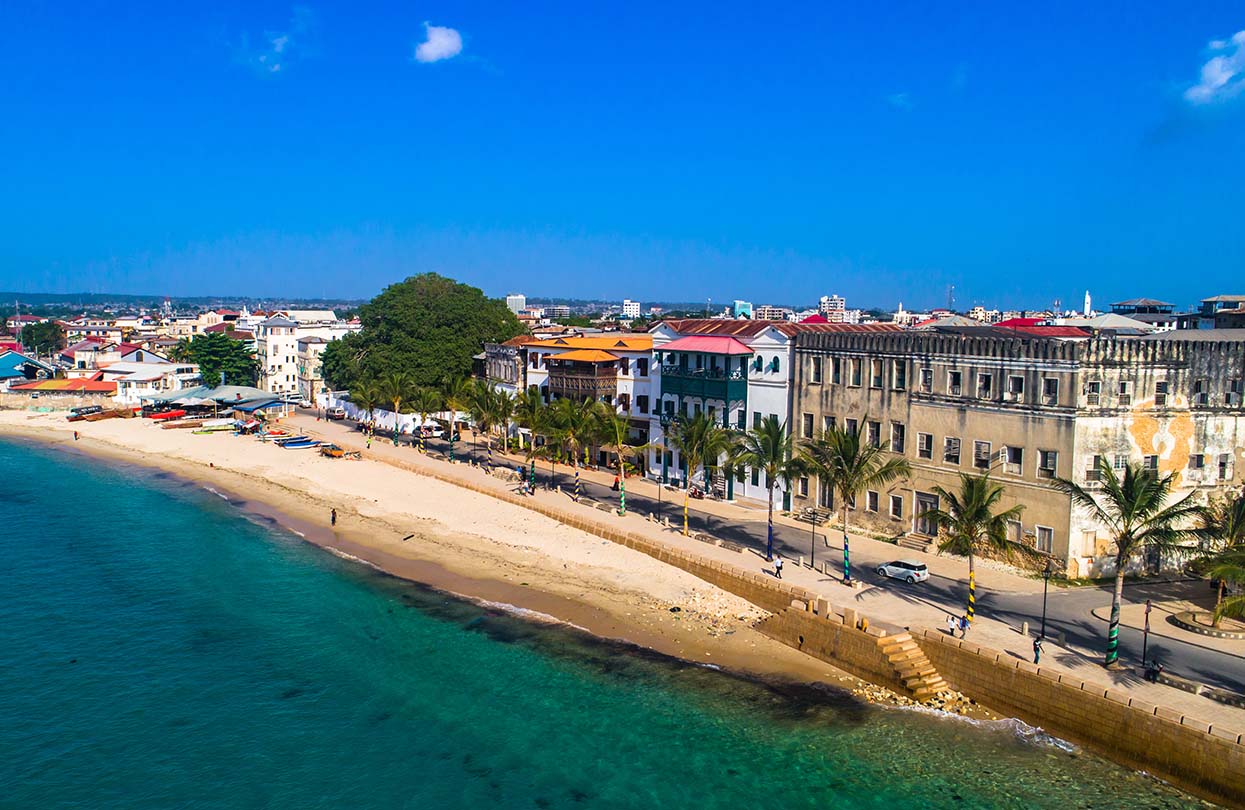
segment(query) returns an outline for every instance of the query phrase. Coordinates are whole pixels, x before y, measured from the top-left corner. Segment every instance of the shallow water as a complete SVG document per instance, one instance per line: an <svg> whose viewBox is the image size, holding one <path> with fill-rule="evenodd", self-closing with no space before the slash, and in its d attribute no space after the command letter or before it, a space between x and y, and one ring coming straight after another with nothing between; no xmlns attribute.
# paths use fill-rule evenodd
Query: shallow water
<svg viewBox="0 0 1245 810"><path fill-rule="evenodd" d="M866 705L832 688L762 683L586 636L570 628L533 622L389 577L325 553L283 530L248 517L210 491L162 475L17 443L0 442L0 481L6 481L0 611L0 808L364 808L497 807L1032 808L1187 807L1195 801L1146 777L1046 741L1017 723L980 724Z"/></svg>

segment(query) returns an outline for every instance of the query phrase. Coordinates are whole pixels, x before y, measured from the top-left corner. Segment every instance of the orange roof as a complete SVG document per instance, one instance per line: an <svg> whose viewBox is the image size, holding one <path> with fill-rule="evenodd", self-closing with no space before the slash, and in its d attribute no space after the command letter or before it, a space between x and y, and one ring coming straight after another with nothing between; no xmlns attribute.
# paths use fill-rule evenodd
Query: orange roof
<svg viewBox="0 0 1245 810"><path fill-rule="evenodd" d="M606 351L591 349L577 349L558 354L553 356L553 360L567 360L585 362L608 362L618 360L617 356Z"/></svg>
<svg viewBox="0 0 1245 810"><path fill-rule="evenodd" d="M628 337L610 336L568 337L562 337L536 341L527 344L529 348L548 348L589 349L627 351L652 351L652 336L647 334L637 334Z"/></svg>

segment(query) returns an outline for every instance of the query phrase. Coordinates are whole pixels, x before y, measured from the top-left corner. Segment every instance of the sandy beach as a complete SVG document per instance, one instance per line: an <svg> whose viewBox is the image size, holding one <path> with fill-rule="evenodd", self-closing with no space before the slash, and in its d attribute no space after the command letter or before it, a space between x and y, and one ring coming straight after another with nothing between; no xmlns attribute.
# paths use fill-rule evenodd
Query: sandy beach
<svg viewBox="0 0 1245 810"><path fill-rule="evenodd" d="M313 451L285 450L253 438L228 434L196 435L187 430L165 430L145 419L115 419L92 423L67 423L64 414L0 410L0 434L48 443L68 452L80 452L160 469L216 490L240 506L278 522L316 544L390 573L467 597L515 607L568 622L600 636L625 641L689 660L755 674L857 687L859 680L758 633L751 625L766 614L757 607L676 568L513 504L377 461L328 459ZM336 527L328 526L331 508L339 513Z"/></svg>

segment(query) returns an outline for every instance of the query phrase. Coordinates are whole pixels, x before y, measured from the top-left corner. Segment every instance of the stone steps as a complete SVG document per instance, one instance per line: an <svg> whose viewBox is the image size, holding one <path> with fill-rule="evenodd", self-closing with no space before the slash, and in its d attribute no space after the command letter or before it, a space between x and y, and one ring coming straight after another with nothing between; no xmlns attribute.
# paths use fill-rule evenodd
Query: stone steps
<svg viewBox="0 0 1245 810"><path fill-rule="evenodd" d="M882 637L877 640L877 645L899 679L917 700L923 701L949 690L949 686L936 670L925 654L906 631L895 635Z"/></svg>
<svg viewBox="0 0 1245 810"><path fill-rule="evenodd" d="M928 552L933 544L932 540L917 537L909 535L906 535L899 538L896 542L897 546L915 551Z"/></svg>

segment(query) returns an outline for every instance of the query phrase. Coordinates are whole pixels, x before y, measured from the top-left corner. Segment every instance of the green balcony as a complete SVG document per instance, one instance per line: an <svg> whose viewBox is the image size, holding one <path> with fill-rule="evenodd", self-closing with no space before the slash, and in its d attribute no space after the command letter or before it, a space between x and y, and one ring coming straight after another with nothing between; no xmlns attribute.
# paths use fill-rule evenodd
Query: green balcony
<svg viewBox="0 0 1245 810"><path fill-rule="evenodd" d="M682 396L691 396L706 399L720 399L727 403L738 402L746 402L747 386L747 371L737 369L729 370L718 368L688 368L677 365L662 365L661 393Z"/></svg>

